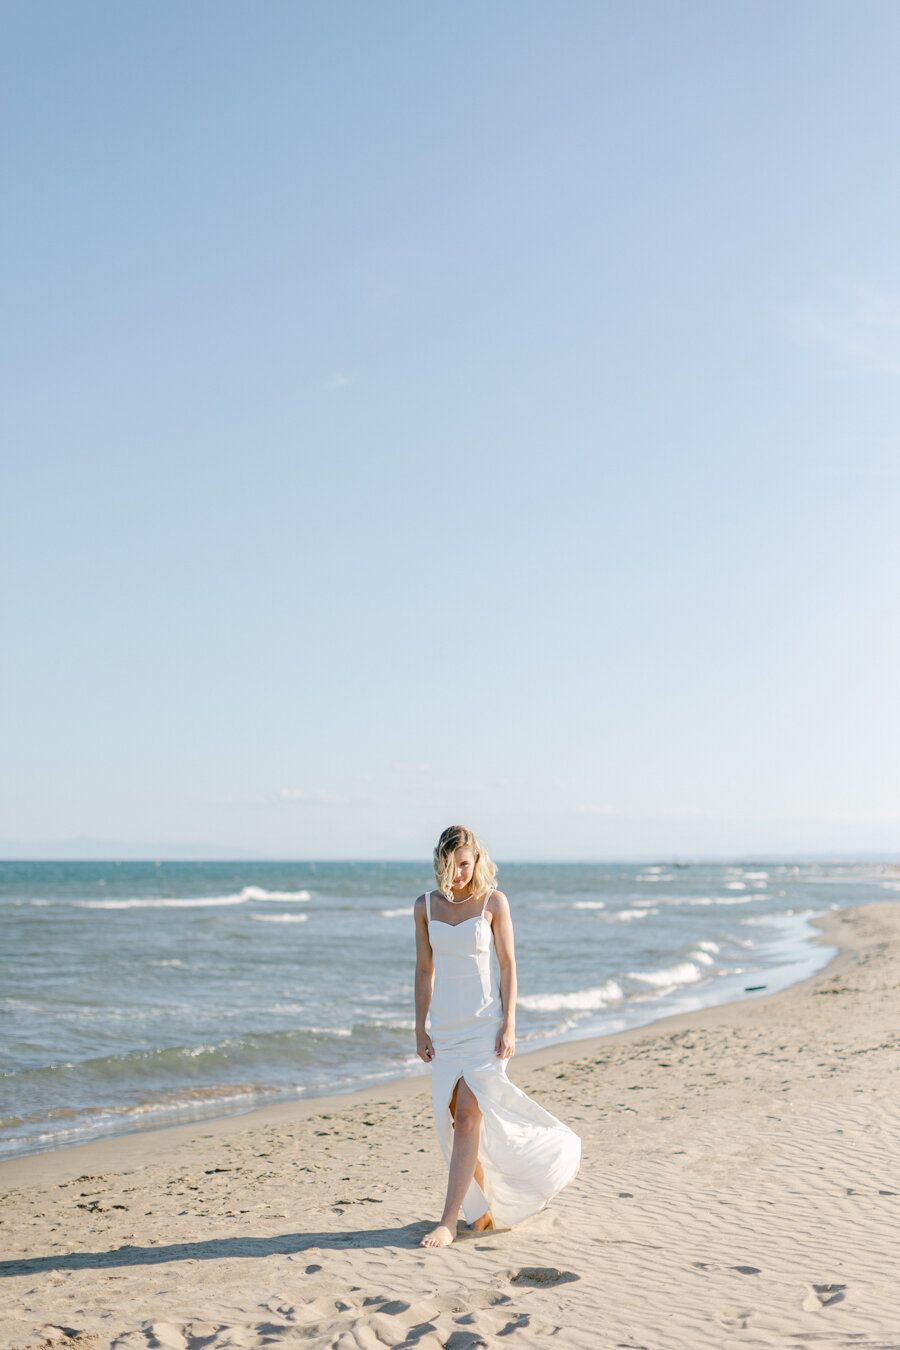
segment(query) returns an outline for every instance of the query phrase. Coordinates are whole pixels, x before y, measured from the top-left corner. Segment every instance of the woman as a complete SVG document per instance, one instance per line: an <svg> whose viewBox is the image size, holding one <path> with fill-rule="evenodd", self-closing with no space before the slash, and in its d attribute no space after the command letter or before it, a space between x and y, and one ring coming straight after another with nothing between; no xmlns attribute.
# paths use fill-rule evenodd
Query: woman
<svg viewBox="0 0 900 1350"><path fill-rule="evenodd" d="M513 930L507 897L493 886L498 870L472 831L459 825L445 828L434 851L434 872L439 889L419 896L414 905L417 951L415 990L417 1054L432 1066L432 1099L438 1140L450 1173L441 1222L421 1240L422 1247L445 1247L454 1241L460 1207L471 1229L511 1227L539 1211L579 1171L581 1148L579 1136L508 1080L506 1062L515 1053L515 1012L517 988ZM492 938L500 977L491 962ZM430 1034L425 1028L430 1009Z"/></svg>

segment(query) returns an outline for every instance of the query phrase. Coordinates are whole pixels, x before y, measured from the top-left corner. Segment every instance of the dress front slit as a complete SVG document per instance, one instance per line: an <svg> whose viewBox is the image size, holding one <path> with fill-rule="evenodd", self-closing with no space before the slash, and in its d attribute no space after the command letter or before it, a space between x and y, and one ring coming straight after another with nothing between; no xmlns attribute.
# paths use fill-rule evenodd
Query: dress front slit
<svg viewBox="0 0 900 1350"><path fill-rule="evenodd" d="M484 1180L483 1188L473 1178L461 1204L464 1219L471 1224L489 1209L495 1227L511 1227L541 1210L579 1171L582 1144L576 1133L531 1098L507 1077L507 1061L496 1054L495 1047L503 1016L498 969L493 954L492 928L484 913L491 893L486 894L480 914L455 925L433 918L430 891L425 895L425 909L435 968L435 980L429 1011L429 1028L435 1053L431 1062L433 1112L440 1149L449 1168L454 1138L450 1103L456 1082L464 1081L477 1100L481 1115L478 1149Z"/></svg>

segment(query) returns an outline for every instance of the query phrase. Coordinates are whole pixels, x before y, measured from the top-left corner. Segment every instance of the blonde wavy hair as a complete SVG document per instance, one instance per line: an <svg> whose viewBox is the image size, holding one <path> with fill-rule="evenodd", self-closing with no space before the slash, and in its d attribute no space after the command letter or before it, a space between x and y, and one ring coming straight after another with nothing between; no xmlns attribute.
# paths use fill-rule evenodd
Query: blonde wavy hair
<svg viewBox="0 0 900 1350"><path fill-rule="evenodd" d="M452 825L443 830L433 853L434 874L439 890L447 897L451 896L454 870L454 852L461 847L470 847L475 855L472 884L473 895L481 895L494 889L498 870L486 849L473 831L462 825Z"/></svg>

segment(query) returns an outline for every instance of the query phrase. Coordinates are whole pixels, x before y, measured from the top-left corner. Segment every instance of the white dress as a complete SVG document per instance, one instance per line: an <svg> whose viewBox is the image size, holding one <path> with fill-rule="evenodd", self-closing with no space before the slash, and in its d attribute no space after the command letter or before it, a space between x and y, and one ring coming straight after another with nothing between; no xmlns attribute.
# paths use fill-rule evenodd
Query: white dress
<svg viewBox="0 0 900 1350"><path fill-rule="evenodd" d="M464 1217L469 1224L489 1209L495 1227L512 1227L543 1209L551 1198L576 1176L581 1162L581 1141L578 1135L508 1079L507 1062L495 1053L495 1042L503 1016L498 969L491 959L493 947L491 922L484 915L490 891L479 914L455 924L433 918L429 891L424 900L435 969L429 1028L435 1052L432 1067L432 1099L438 1140L448 1169L453 1145L453 1122L449 1106L456 1081L462 1077L477 1098L482 1115L478 1154L484 1174L484 1189L473 1179L461 1205Z"/></svg>

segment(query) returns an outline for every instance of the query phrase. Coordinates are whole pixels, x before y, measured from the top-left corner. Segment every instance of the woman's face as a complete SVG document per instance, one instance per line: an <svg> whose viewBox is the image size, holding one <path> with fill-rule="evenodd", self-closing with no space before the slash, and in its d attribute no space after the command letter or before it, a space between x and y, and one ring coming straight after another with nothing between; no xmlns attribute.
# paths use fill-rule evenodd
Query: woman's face
<svg viewBox="0 0 900 1350"><path fill-rule="evenodd" d="M455 850L454 857L453 890L465 890L471 881L474 873L475 857L473 850L467 846L463 846Z"/></svg>

